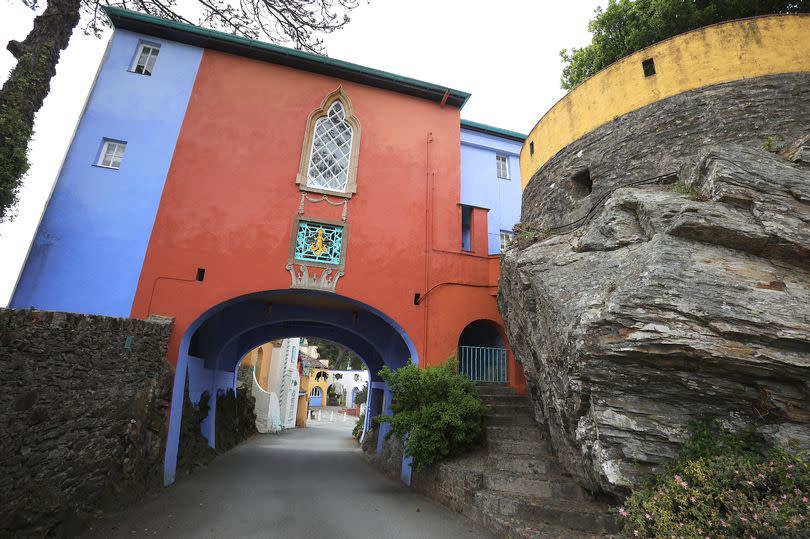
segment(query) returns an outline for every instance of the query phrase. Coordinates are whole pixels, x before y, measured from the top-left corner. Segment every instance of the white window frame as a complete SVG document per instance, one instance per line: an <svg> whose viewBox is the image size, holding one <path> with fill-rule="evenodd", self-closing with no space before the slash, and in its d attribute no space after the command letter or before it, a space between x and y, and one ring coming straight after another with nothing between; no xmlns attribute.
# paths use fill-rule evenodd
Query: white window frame
<svg viewBox="0 0 810 539"><path fill-rule="evenodd" d="M345 104L339 99L335 99L329 106L324 117L319 118L314 124L307 174L306 187L321 190L325 192L346 193L348 186L352 162L354 138L354 130L350 122L346 120L347 113ZM332 164L327 171L319 170L316 164L319 160L332 159ZM336 133L341 139L342 144L336 145L333 152L329 152L329 145L337 141L331 133ZM334 175L335 167L339 173Z"/></svg>
<svg viewBox="0 0 810 539"><path fill-rule="evenodd" d="M498 179L510 180L509 159L508 155L502 154L496 154L496 172ZM504 163L502 168L500 163ZM503 176L501 171L503 167L503 174Z"/></svg>
<svg viewBox="0 0 810 539"><path fill-rule="evenodd" d="M151 76L154 72L157 58L159 55L161 48L159 44L147 42L140 42L137 49L131 66L129 71L138 74L146 76ZM143 53L145 48L151 49L156 52L153 57L151 54L146 58L143 71L139 73L137 70L139 66L139 62ZM151 69L147 74L146 67L149 63L150 58L152 60Z"/></svg>
<svg viewBox="0 0 810 539"><path fill-rule="evenodd" d="M103 143L96 162L96 166L116 170L120 169L120 166L125 154L127 143L124 141L109 139L104 139ZM108 156L108 151L114 144L115 146L111 154L112 158L110 159L109 164L104 164ZM117 165L113 165L117 156Z"/></svg>
<svg viewBox="0 0 810 539"><path fill-rule="evenodd" d="M504 252L509 243L514 240L514 234L512 231L502 230L501 229L499 239L500 237L500 252Z"/></svg>

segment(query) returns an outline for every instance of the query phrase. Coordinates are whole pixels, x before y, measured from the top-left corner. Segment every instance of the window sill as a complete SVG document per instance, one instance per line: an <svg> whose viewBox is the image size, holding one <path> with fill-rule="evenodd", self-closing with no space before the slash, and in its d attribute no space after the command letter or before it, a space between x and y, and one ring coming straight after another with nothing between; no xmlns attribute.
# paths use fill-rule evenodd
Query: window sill
<svg viewBox="0 0 810 539"><path fill-rule="evenodd" d="M120 170L120 167L107 166L99 164L95 163L97 164L92 164L92 166L99 168L111 170Z"/></svg>

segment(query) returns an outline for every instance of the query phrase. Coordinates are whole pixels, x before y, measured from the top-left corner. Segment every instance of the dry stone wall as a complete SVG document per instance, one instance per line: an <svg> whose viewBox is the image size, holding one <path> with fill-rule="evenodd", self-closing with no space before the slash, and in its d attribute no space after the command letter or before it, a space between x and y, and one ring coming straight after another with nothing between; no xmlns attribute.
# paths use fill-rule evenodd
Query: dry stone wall
<svg viewBox="0 0 810 539"><path fill-rule="evenodd" d="M170 401L173 374L165 358L172 321L147 321L55 312L0 309L0 407L3 411L0 444L0 536L75 535L96 510L132 502L149 489L161 486L167 411Z"/></svg>

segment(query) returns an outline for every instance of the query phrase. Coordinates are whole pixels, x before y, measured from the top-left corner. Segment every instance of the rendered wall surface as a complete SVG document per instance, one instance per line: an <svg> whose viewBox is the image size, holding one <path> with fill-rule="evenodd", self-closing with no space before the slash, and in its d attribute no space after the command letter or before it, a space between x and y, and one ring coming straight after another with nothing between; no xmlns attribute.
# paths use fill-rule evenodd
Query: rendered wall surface
<svg viewBox="0 0 810 539"><path fill-rule="evenodd" d="M86 519L95 518L95 509L112 507L139 499L147 490L161 486L160 470L165 446L167 406L171 393L173 375L165 358L172 323L28 310L0 309L0 406L4 412L0 450L0 536L75 536Z"/></svg>
<svg viewBox="0 0 810 539"><path fill-rule="evenodd" d="M470 312L485 311L488 318L499 319L494 296L498 258L488 257L486 214L476 216L476 226L483 228L472 254L460 253L459 110L394 93L276 65L206 50L202 61L160 205L132 311L137 318L152 313L173 313L178 322L169 358L176 358L184 329L209 308L242 294L290 288L290 275L286 268L290 247L292 225L302 197L294 180L300 159L306 119L326 95L341 85L351 101L362 130L357 177L357 192L348 204L349 234L345 275L338 281L336 292L384 312L404 330L416 346L421 364L442 362L455 351L460 330L471 321ZM342 208L323 203L305 202L304 214L307 218L340 220ZM444 286L454 286L467 291L471 305L433 303ZM206 268L205 282L183 282L193 277L198 266ZM437 292L415 306L414 295L436 287ZM426 341L428 328L448 338ZM493 289L459 286L468 283Z"/></svg>
<svg viewBox="0 0 810 539"><path fill-rule="evenodd" d="M142 264L164 183L202 53L201 49L118 30L113 37L32 245L11 302L10 307L56 310L118 316L129 316ZM148 77L129 71L141 39L161 45L154 73ZM120 169L116 170L95 166L105 138L126 141L127 147Z"/></svg>
<svg viewBox="0 0 810 539"><path fill-rule="evenodd" d="M589 132L615 118L665 98L690 90L730 81L775 74L810 71L810 56L807 52L807 37L810 32L810 14L766 16L718 24L676 36L630 55L597 73L569 93L547 112L530 133L521 151L521 175L524 187L532 180L540 168L559 151ZM656 75L644 77L642 61L650 58L654 59ZM531 156L529 146L533 141L535 152Z"/></svg>
<svg viewBox="0 0 810 539"><path fill-rule="evenodd" d="M520 178L519 157L521 143L507 139L461 128L461 204L489 209L487 216L487 236L488 254L495 255L500 253L500 231L511 232L515 224L520 221L521 184ZM497 178L496 155L503 155L508 158L510 179Z"/></svg>

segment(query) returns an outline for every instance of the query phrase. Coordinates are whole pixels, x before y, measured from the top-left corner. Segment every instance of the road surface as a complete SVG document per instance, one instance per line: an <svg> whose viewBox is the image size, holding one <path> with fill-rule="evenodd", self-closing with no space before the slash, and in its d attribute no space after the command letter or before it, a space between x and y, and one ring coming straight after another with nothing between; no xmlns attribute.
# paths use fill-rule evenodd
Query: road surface
<svg viewBox="0 0 810 539"><path fill-rule="evenodd" d="M194 537L220 538L243 537L333 539L392 538L477 538L493 536L467 519L410 490L399 482L388 479L367 463L350 435L354 419L350 417L347 422L310 421L310 427L286 431L276 435L258 435L219 457L207 467L179 480L176 484L132 508L95 523L87 533L89 537Z"/></svg>

